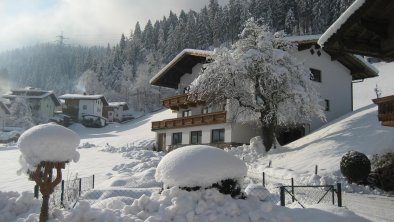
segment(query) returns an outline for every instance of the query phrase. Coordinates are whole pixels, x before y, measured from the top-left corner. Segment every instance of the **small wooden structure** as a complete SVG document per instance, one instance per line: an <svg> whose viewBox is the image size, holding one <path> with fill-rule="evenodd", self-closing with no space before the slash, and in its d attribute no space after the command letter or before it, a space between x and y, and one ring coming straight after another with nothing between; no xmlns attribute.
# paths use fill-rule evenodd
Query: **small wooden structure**
<svg viewBox="0 0 394 222"><path fill-rule="evenodd" d="M390 95L392 96L380 97L382 98L373 99L373 102L378 105L378 117L379 121L381 121L383 126L394 126L394 95Z"/></svg>

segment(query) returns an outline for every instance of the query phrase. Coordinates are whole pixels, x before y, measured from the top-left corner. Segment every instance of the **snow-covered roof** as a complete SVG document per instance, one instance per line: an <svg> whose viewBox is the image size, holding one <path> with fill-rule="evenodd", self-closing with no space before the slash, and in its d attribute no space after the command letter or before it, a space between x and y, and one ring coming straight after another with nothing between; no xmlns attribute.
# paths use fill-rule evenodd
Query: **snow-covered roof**
<svg viewBox="0 0 394 222"><path fill-rule="evenodd" d="M246 176L247 169L245 163L241 160L219 148L203 145L193 145L191 146L186 146L175 150L166 155L159 163L156 172L155 177L158 182L163 182L165 186L194 187L200 186L201 187L207 187L226 179L233 179L240 180Z"/></svg>
<svg viewBox="0 0 394 222"><path fill-rule="evenodd" d="M298 43L303 42L307 42L311 41L315 43L319 38L320 38L321 34L318 34L314 35L307 35L295 36L291 36L285 37L285 39L292 42L296 42Z"/></svg>
<svg viewBox="0 0 394 222"><path fill-rule="evenodd" d="M361 56L348 53L343 53L340 55L335 55L336 59L341 63L352 71L353 80L368 78L377 76L379 71L372 65ZM304 35L302 36L294 36L286 37L287 40L298 43L299 46L305 45L309 47L316 44L319 39L321 35ZM333 55L337 53L328 51L323 48L328 54Z"/></svg>
<svg viewBox="0 0 394 222"><path fill-rule="evenodd" d="M318 42L324 49L339 52L344 52L380 58L386 61L394 61L394 33L394 24L392 21L393 15L394 1L390 0L356 0L326 31L321 37Z"/></svg>
<svg viewBox="0 0 394 222"><path fill-rule="evenodd" d="M12 89L10 93L2 96L4 98L12 100L16 98L17 97L22 97L28 99L42 99L47 97L50 96L56 106L60 106L60 102L56 96L55 96L53 91L48 91L40 89L29 87L25 87L27 88L19 89Z"/></svg>
<svg viewBox="0 0 394 222"><path fill-rule="evenodd" d="M128 104L125 102L110 102L108 103L109 105L107 106L112 107L118 107L123 106L124 111L125 110L128 110Z"/></svg>
<svg viewBox="0 0 394 222"><path fill-rule="evenodd" d="M38 125L29 129L22 134L18 140L17 146L21 152L21 159L22 169L34 169L41 161L58 162L64 162L73 160L76 163L79 159L79 154L76 150L80 141L80 137L74 131L54 123L50 123L46 124Z"/></svg>
<svg viewBox="0 0 394 222"><path fill-rule="evenodd" d="M0 109L2 109L4 113L8 114L9 116L10 112L7 106L1 101L0 102Z"/></svg>
<svg viewBox="0 0 394 222"><path fill-rule="evenodd" d="M353 3L338 19L334 22L318 40L318 44L323 47L326 41L339 30L344 23L348 20L350 16L362 6L367 1L365 0L357 0L353 2Z"/></svg>
<svg viewBox="0 0 394 222"><path fill-rule="evenodd" d="M106 106L108 106L108 102L104 96L105 95L92 95L74 94L65 94L61 96L59 96L59 99L69 100L73 99L78 100L98 100L98 99L102 100L103 104Z"/></svg>
<svg viewBox="0 0 394 222"><path fill-rule="evenodd" d="M180 76L184 75L186 70L191 72L191 68L198 63L205 62L206 58L213 55L213 51L200 50L194 49L185 49L181 52L165 66L150 80L150 84L154 85L167 87L172 88L177 88ZM182 67L181 71L177 70L176 66L189 66L187 67Z"/></svg>

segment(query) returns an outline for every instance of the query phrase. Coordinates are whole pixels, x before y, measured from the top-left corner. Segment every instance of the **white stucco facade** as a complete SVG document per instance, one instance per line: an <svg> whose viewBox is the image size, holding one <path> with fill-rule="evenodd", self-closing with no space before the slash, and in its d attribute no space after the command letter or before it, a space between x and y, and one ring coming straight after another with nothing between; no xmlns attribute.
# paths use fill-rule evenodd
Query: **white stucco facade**
<svg viewBox="0 0 394 222"><path fill-rule="evenodd" d="M103 104L101 100L102 99L98 99L92 100L94 99L85 100L81 99L80 101L79 99L79 109L78 116L79 120L82 120L82 116L85 115L92 115L102 117Z"/></svg>
<svg viewBox="0 0 394 222"><path fill-rule="evenodd" d="M329 110L325 112L327 123L343 115L352 111L352 78L350 70L336 60L331 61L331 56L327 54L324 50L318 49L312 46L314 53L312 54L309 49L297 52L295 56L301 62L303 62L306 67L321 71L321 82L316 82L319 88L321 99L321 105L325 108L325 100L329 100ZM313 131L326 124L319 119L314 119L310 124L310 131ZM320 57L317 52L317 51L320 51Z"/></svg>

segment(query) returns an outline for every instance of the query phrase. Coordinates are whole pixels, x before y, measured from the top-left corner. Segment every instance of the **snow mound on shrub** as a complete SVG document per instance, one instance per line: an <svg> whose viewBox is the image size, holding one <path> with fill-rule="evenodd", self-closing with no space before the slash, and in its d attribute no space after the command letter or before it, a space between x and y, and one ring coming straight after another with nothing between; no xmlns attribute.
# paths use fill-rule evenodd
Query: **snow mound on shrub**
<svg viewBox="0 0 394 222"><path fill-rule="evenodd" d="M79 152L76 151L80 141L80 137L73 131L54 123L49 123L47 124L37 125L24 132L19 139L17 145L22 154L20 160L23 168L34 169L41 161L62 162L74 160L72 161L77 162L79 159Z"/></svg>
<svg viewBox="0 0 394 222"><path fill-rule="evenodd" d="M260 184L255 184L251 183L245 188L245 192L248 197L256 197L257 199L262 201L267 199L269 197L270 193L267 189Z"/></svg>
<svg viewBox="0 0 394 222"><path fill-rule="evenodd" d="M220 149L214 147L201 145L195 145L191 146L186 146L175 150L165 155L158 165L155 175L156 180L159 182L163 182L165 186L194 187L200 186L201 187L208 187L225 179L231 179L240 180L247 175L247 167L243 161L228 153Z"/></svg>

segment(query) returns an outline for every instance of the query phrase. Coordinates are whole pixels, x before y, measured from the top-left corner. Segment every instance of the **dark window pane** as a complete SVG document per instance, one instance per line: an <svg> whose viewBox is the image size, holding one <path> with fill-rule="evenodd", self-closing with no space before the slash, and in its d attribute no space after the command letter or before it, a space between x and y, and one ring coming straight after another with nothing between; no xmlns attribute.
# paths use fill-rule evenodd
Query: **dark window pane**
<svg viewBox="0 0 394 222"><path fill-rule="evenodd" d="M214 129L216 130L212 130L212 143L220 142L224 142L224 129Z"/></svg>
<svg viewBox="0 0 394 222"><path fill-rule="evenodd" d="M172 145L181 144L182 142L182 133L173 133L172 138Z"/></svg>
<svg viewBox="0 0 394 222"><path fill-rule="evenodd" d="M191 134L191 144L201 144L202 131L192 131Z"/></svg>
<svg viewBox="0 0 394 222"><path fill-rule="evenodd" d="M311 80L318 82L321 82L322 81L321 76L321 71L316 69L312 69L312 67L310 70L312 74L311 76Z"/></svg>

